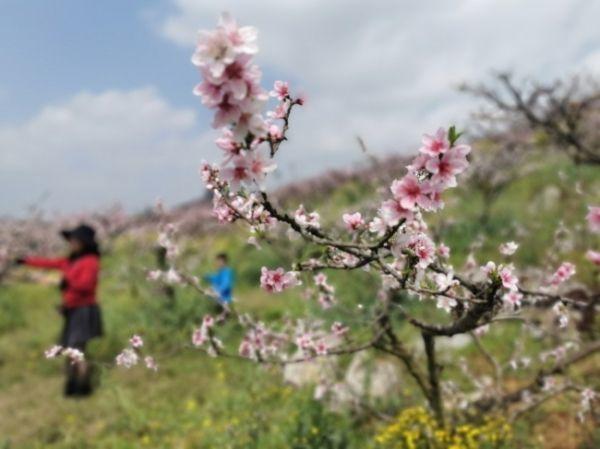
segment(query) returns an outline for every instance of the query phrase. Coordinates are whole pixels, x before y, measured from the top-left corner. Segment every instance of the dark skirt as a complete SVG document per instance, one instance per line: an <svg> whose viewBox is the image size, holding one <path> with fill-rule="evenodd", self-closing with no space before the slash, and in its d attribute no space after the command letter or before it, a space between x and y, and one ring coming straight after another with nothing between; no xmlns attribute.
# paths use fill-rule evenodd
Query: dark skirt
<svg viewBox="0 0 600 449"><path fill-rule="evenodd" d="M64 347L70 347L83 349L88 341L96 337L103 335L103 328L101 311L98 305L94 305L63 309L64 321L64 325L60 339L59 344Z"/></svg>

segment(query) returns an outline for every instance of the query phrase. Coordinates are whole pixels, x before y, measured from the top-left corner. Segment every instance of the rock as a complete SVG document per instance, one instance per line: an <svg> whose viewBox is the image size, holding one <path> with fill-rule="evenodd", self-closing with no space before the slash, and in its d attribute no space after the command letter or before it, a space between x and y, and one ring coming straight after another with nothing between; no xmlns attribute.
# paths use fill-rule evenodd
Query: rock
<svg viewBox="0 0 600 449"><path fill-rule="evenodd" d="M453 350L460 349L472 344L472 338L467 334L458 334L451 337L442 337L436 338L436 349L439 350L445 349L446 350Z"/></svg>
<svg viewBox="0 0 600 449"><path fill-rule="evenodd" d="M355 355L346 373L344 381L354 396L361 398L376 399L380 399L399 394L401 390L401 378L398 364L387 358L370 358L366 352L362 352Z"/></svg>
<svg viewBox="0 0 600 449"><path fill-rule="evenodd" d="M321 357L310 361L290 364L285 365L283 372L284 381L298 387L319 383L326 379L334 379L337 365L337 357ZM294 358L298 358L302 357L302 353L295 354Z"/></svg>
<svg viewBox="0 0 600 449"><path fill-rule="evenodd" d="M359 408L357 395L351 390L347 383L343 382L339 382L330 387L327 397L327 406L328 410L338 413L344 413L350 408L354 409Z"/></svg>
<svg viewBox="0 0 600 449"><path fill-rule="evenodd" d="M542 209L547 210L555 206L560 201L561 195L561 191L558 187L550 185L545 188L542 193L541 203Z"/></svg>

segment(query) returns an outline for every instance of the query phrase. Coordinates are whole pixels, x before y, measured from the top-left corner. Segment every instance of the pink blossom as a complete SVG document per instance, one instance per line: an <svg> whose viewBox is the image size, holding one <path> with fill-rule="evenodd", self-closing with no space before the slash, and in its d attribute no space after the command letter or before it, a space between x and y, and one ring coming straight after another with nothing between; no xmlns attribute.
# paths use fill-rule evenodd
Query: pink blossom
<svg viewBox="0 0 600 449"><path fill-rule="evenodd" d="M314 348L317 355L326 355L328 352L328 348L326 342L323 340L319 340L319 341L315 343Z"/></svg>
<svg viewBox="0 0 600 449"><path fill-rule="evenodd" d="M270 95L279 99L279 100L283 100L289 96L289 86L288 82L280 81L275 81L273 90L270 93Z"/></svg>
<svg viewBox="0 0 600 449"><path fill-rule="evenodd" d="M238 350L238 354L242 357L249 358L253 358L254 355L253 346L249 340L245 337L241 342L239 347Z"/></svg>
<svg viewBox="0 0 600 449"><path fill-rule="evenodd" d="M215 142L218 147L224 151L225 155L225 159L224 163L228 162L232 158L239 155L242 147L233 137L233 134L230 129L224 128L221 137L217 138Z"/></svg>
<svg viewBox="0 0 600 449"><path fill-rule="evenodd" d="M471 150L469 146L465 145L458 145L449 150L440 157L432 157L426 162L425 167L433 176L431 180L434 184L438 184L447 188L457 186L456 176L464 171L469 165L466 156Z"/></svg>
<svg viewBox="0 0 600 449"><path fill-rule="evenodd" d="M203 325L202 327L195 329L192 335L192 344L197 347L201 346L206 342L208 337L206 329Z"/></svg>
<svg viewBox="0 0 600 449"><path fill-rule="evenodd" d="M409 210L413 210L417 205L425 208L429 205L429 200L424 191L422 185L414 175L409 174L404 176L401 180L395 180L393 181L390 189L395 199L398 200L402 208Z"/></svg>
<svg viewBox="0 0 600 449"><path fill-rule="evenodd" d="M450 147L450 143L447 136L447 131L443 128L440 127L434 135L424 134L422 141L423 146L418 150L422 153L432 156L437 156L446 152Z"/></svg>
<svg viewBox="0 0 600 449"><path fill-rule="evenodd" d="M230 95L225 95L222 100L218 105L218 109L213 120L212 124L213 128L221 128L231 124L239 121L242 115L242 111L239 105L231 101Z"/></svg>
<svg viewBox="0 0 600 449"><path fill-rule="evenodd" d="M335 321L331 326L331 331L334 335L339 336L345 335L349 330L348 326L344 326L341 322Z"/></svg>
<svg viewBox="0 0 600 449"><path fill-rule="evenodd" d="M327 285L327 276L323 273L318 273L313 277L314 281L317 286L323 286Z"/></svg>
<svg viewBox="0 0 600 449"><path fill-rule="evenodd" d="M193 94L200 97L203 105L209 108L215 108L223 101L225 92L222 85L217 85L212 83L207 80L203 80L202 82L194 87Z"/></svg>
<svg viewBox="0 0 600 449"><path fill-rule="evenodd" d="M226 66L234 61L236 54L235 48L232 45L225 31L221 27L213 31L200 31L197 47L192 57L192 63L199 67L206 67L215 76L220 76L224 71Z"/></svg>
<svg viewBox="0 0 600 449"><path fill-rule="evenodd" d="M351 231L355 231L361 229L365 226L365 223L360 212L356 212L351 214L347 213L343 214L342 219L345 224L347 229Z"/></svg>
<svg viewBox="0 0 600 449"><path fill-rule="evenodd" d="M133 348L141 348L144 344L142 337L141 337L138 335L134 335L130 338L129 342Z"/></svg>
<svg viewBox="0 0 600 449"><path fill-rule="evenodd" d="M444 243L440 243L437 248L437 252L439 256L445 259L448 259L450 256L450 248L446 245Z"/></svg>
<svg viewBox="0 0 600 449"><path fill-rule="evenodd" d="M165 281L169 284L178 284L182 282L182 279L180 275L174 268L170 268L166 273L164 277Z"/></svg>
<svg viewBox="0 0 600 449"><path fill-rule="evenodd" d="M237 119L232 121L236 123L233 129L234 137L238 140L245 139L248 134L255 136L264 137L267 132L267 124L259 112L262 107L260 103L253 102L252 104L246 105L246 109L243 109Z"/></svg>
<svg viewBox="0 0 600 449"><path fill-rule="evenodd" d="M287 103L281 103L276 106L275 111L271 111L267 112L267 117L271 118L272 119L281 119L285 118L286 115L289 107Z"/></svg>
<svg viewBox="0 0 600 449"><path fill-rule="evenodd" d="M595 233L600 233L600 206L588 206L588 213L586 217L588 222L588 226L591 231Z"/></svg>
<svg viewBox="0 0 600 449"><path fill-rule="evenodd" d="M586 258L591 262L596 265L600 266L600 251L588 250L586 253Z"/></svg>
<svg viewBox="0 0 600 449"><path fill-rule="evenodd" d="M222 223L233 222L236 217L235 211L228 205L223 201L219 200L216 196L213 203L213 207L212 214L216 217L218 221Z"/></svg>
<svg viewBox="0 0 600 449"><path fill-rule="evenodd" d="M381 217L385 222L388 226L394 226L398 224L400 220L411 220L413 216L412 211L402 206L401 202L395 199L391 199L383 202L379 211Z"/></svg>
<svg viewBox="0 0 600 449"><path fill-rule="evenodd" d="M521 300L523 299L523 295L517 291L513 290L510 291L504 294L502 298L505 303L506 304L512 308L513 310L519 308L521 305Z"/></svg>
<svg viewBox="0 0 600 449"><path fill-rule="evenodd" d="M200 31L197 46L194 54L192 58L192 63L197 66L209 70L212 76L217 77L221 76L227 66L233 62L236 56L245 54L250 55L257 53L258 49L256 44L257 34L257 30L253 27L238 27L236 23L229 14L225 13L221 17L217 28L212 31Z"/></svg>
<svg viewBox="0 0 600 449"><path fill-rule="evenodd" d="M429 211L435 211L444 208L444 203L441 196L442 193L448 186L444 184L440 181L432 178L431 180L427 180L422 182L423 191L427 198L427 199L422 206L425 209Z"/></svg>
<svg viewBox="0 0 600 449"><path fill-rule="evenodd" d="M247 159L248 159L247 165L249 170L250 175L254 181L258 183L262 188L262 184L268 173L269 173L275 170L277 166L273 161L262 153L257 150L251 152Z"/></svg>
<svg viewBox="0 0 600 449"><path fill-rule="evenodd" d="M136 351L130 348L125 348L121 353L116 356L116 363L118 366L122 366L126 368L130 368L138 363L139 357Z"/></svg>
<svg viewBox="0 0 600 449"><path fill-rule="evenodd" d="M336 299L334 295L328 292L323 292L318 295L318 302L323 310L325 310L329 309L335 305L336 303Z"/></svg>
<svg viewBox="0 0 600 449"><path fill-rule="evenodd" d="M63 349L62 354L63 355L72 363L80 362L84 361L85 357L83 352L81 350L74 348L68 347Z"/></svg>
<svg viewBox="0 0 600 449"><path fill-rule="evenodd" d="M427 162L430 158L431 157L425 154L420 154L414 158L411 164L406 167L409 172L409 173L416 174L425 169L425 166Z"/></svg>
<svg viewBox="0 0 600 449"><path fill-rule="evenodd" d="M278 141L283 139L283 133L281 129L276 125L272 123L269 127L268 131L269 137L272 141Z"/></svg>
<svg viewBox="0 0 600 449"><path fill-rule="evenodd" d="M577 414L579 421L582 422L585 420L585 415L592 411L592 405L594 401L598 398L598 394L594 390L590 388L585 388L581 391L580 398L580 409Z"/></svg>
<svg viewBox="0 0 600 449"><path fill-rule="evenodd" d="M489 261L485 264L487 265L482 266L481 269L485 274L489 276L497 270L496 264L493 261ZM474 257L471 253L470 256Z"/></svg>
<svg viewBox="0 0 600 449"><path fill-rule="evenodd" d="M453 272L447 273L436 273L433 277L436 284L440 292L444 292L460 283L454 278Z"/></svg>
<svg viewBox="0 0 600 449"><path fill-rule="evenodd" d="M560 301L558 301L553 305L552 310L556 316L558 320L558 326L563 329L567 327L569 320L569 316L568 311L565 305Z"/></svg>
<svg viewBox="0 0 600 449"><path fill-rule="evenodd" d="M212 190L218 185L219 181L219 169L215 166L213 166L203 160L199 170L201 178L207 189Z"/></svg>
<svg viewBox="0 0 600 449"><path fill-rule="evenodd" d="M506 255L512 255L515 253L519 246L516 242L512 241L508 241L510 242L503 243L499 246L499 250L501 254Z"/></svg>
<svg viewBox="0 0 600 449"><path fill-rule="evenodd" d="M351 267L357 264L359 260L358 257L351 254L346 253L342 253L340 256L341 260L344 266Z"/></svg>
<svg viewBox="0 0 600 449"><path fill-rule="evenodd" d="M220 18L219 23L219 28L222 28L225 32L234 50L238 54L255 55L258 51L257 41L258 33L256 27L249 26L239 27L233 17L228 13L223 13Z"/></svg>
<svg viewBox="0 0 600 449"><path fill-rule="evenodd" d="M422 233L420 233L410 237L408 242L407 247L412 250L419 260L418 267L425 268L433 262L435 254L435 245L427 235Z"/></svg>
<svg viewBox="0 0 600 449"><path fill-rule="evenodd" d="M377 236L382 237L385 233L387 231L388 227L386 223L383 219L379 217L375 217L369 224L369 231L374 234L377 234Z"/></svg>
<svg viewBox="0 0 600 449"><path fill-rule="evenodd" d="M207 329L213 327L215 322L214 317L210 315L205 315L203 318L202 326Z"/></svg>
<svg viewBox="0 0 600 449"><path fill-rule="evenodd" d="M509 290L514 291L518 291L518 280L517 276L513 273L513 269L509 266L502 267L499 272L499 275L502 282L503 287Z"/></svg>
<svg viewBox="0 0 600 449"><path fill-rule="evenodd" d="M300 283L295 272L286 272L282 267L275 270L270 270L266 267L262 267L260 281L262 288L271 293L284 291L284 290L300 284Z"/></svg>
<svg viewBox="0 0 600 449"><path fill-rule="evenodd" d="M45 357L48 359L55 358L59 355L60 355L63 349L63 347L59 345L55 345L50 348L44 352Z"/></svg>
<svg viewBox="0 0 600 449"><path fill-rule="evenodd" d="M144 359L144 362L147 368L148 369L152 371L156 371L158 370L158 366L154 358L150 356L146 356Z"/></svg>
<svg viewBox="0 0 600 449"><path fill-rule="evenodd" d="M294 213L294 218L299 225L305 227L309 226L315 228L320 228L320 215L316 212L307 212L302 203Z"/></svg>
<svg viewBox="0 0 600 449"><path fill-rule="evenodd" d="M448 313L450 313L453 308L457 306L457 301L453 298L448 297L444 296L438 296L437 301L436 307L444 310Z"/></svg>
<svg viewBox="0 0 600 449"><path fill-rule="evenodd" d="M236 156L231 159L231 165L221 170L222 177L229 182L233 190L237 190L241 183L247 182L252 180L252 175L250 169L248 158L241 155L240 156Z"/></svg>
<svg viewBox="0 0 600 449"><path fill-rule="evenodd" d="M228 65L220 76L216 77L209 72L204 72L205 83L209 83L211 87L203 87L204 83L198 87L199 92L203 99L203 103L209 107L213 107L219 103L214 101L220 96L230 95L233 101L240 102L247 98L252 89L256 89L261 77L261 73L257 65L251 63L251 57L244 55L235 59L232 63Z"/></svg>
<svg viewBox="0 0 600 449"><path fill-rule="evenodd" d="M575 265L569 262L563 262L551 277L550 280L550 285L557 286L563 283L573 276L576 272Z"/></svg>
<svg viewBox="0 0 600 449"><path fill-rule="evenodd" d="M296 344L298 348L304 351L308 350L313 346L313 342L312 337L309 333L303 333L296 338Z"/></svg>

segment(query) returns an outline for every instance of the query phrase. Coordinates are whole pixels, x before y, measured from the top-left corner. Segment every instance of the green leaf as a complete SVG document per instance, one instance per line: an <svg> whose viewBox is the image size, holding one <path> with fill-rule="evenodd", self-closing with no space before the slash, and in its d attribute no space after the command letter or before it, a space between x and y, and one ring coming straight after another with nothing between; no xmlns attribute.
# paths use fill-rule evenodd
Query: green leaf
<svg viewBox="0 0 600 449"><path fill-rule="evenodd" d="M454 146L455 144L458 140L463 134L463 132L458 132L457 133L456 128L453 124L449 129L448 132L448 139L450 143L450 146Z"/></svg>

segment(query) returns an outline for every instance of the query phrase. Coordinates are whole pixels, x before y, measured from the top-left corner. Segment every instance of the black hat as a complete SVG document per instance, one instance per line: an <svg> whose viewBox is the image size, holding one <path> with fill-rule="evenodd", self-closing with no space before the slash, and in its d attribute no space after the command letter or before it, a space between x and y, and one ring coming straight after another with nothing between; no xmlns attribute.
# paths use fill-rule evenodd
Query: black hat
<svg viewBox="0 0 600 449"><path fill-rule="evenodd" d="M90 225L82 224L72 229L61 230L61 234L64 238L68 240L73 239L77 239L85 245L95 244L95 231Z"/></svg>

